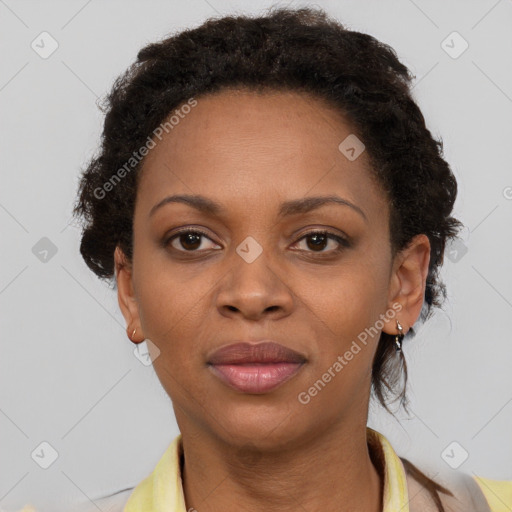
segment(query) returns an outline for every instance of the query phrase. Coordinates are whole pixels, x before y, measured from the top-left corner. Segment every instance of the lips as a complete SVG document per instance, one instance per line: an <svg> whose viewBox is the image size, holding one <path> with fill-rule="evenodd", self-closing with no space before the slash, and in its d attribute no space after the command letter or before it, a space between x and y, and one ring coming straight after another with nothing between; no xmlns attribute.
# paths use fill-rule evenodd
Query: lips
<svg viewBox="0 0 512 512"><path fill-rule="evenodd" d="M209 358L208 363L213 365L222 364L266 363L303 363L307 359L301 354L273 341L264 341L256 344L245 342L239 342L222 347L214 352Z"/></svg>
<svg viewBox="0 0 512 512"><path fill-rule="evenodd" d="M222 382L231 388L241 392L257 394L266 393L277 388L296 375L306 361L303 355L273 341L264 341L256 344L241 342L228 345L217 350L208 358L208 367Z"/></svg>

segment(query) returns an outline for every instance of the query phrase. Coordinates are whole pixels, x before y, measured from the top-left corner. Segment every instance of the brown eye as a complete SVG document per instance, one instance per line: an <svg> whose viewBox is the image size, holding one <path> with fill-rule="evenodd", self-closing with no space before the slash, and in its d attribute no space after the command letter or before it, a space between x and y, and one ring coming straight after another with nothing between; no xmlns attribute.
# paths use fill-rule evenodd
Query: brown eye
<svg viewBox="0 0 512 512"><path fill-rule="evenodd" d="M306 240L306 252L327 253L339 252L350 245L348 241L342 237L336 234L325 231L312 231L300 238L297 243ZM334 247L331 247L331 250L324 250L328 245L330 241L335 242Z"/></svg>
<svg viewBox="0 0 512 512"><path fill-rule="evenodd" d="M194 250L198 248L201 244L201 240L202 236L201 234L193 233L186 233L184 234L180 234L178 238L180 244L184 248L188 250Z"/></svg>
<svg viewBox="0 0 512 512"><path fill-rule="evenodd" d="M326 246L329 240L329 238L324 234L318 233L314 233L305 237L307 241L307 247L315 251L319 250L323 250Z"/></svg>
<svg viewBox="0 0 512 512"><path fill-rule="evenodd" d="M165 243L166 246L171 245L172 248L182 252L198 252L198 249L205 250L209 249L209 247L204 247L203 239L208 240L217 247L220 247L212 241L205 233L197 230L183 230L167 239Z"/></svg>

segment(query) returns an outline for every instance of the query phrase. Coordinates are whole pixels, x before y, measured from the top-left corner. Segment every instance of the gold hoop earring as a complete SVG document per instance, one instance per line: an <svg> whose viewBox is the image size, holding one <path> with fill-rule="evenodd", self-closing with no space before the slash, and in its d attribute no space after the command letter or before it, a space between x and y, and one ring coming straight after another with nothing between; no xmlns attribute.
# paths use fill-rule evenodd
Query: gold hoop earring
<svg viewBox="0 0 512 512"><path fill-rule="evenodd" d="M396 352L401 352L402 350L402 343L405 335L403 329L402 325L400 323L397 318L396 322L399 333L395 336L395 346Z"/></svg>

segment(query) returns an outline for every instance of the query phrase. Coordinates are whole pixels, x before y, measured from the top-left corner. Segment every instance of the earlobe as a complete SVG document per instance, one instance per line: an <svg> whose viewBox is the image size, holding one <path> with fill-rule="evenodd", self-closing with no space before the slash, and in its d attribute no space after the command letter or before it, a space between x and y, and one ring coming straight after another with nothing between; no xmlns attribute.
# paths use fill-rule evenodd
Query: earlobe
<svg viewBox="0 0 512 512"><path fill-rule="evenodd" d="M127 337L134 343L139 343L144 340L137 302L134 292L132 277L132 266L119 246L117 246L114 253L115 273L119 306L127 325ZM137 338L134 337L137 332ZM137 340L141 337L140 341Z"/></svg>
<svg viewBox="0 0 512 512"><path fill-rule="evenodd" d="M422 233L414 237L407 247L400 252L396 257L390 283L391 296L389 300L389 307L396 303L401 305L400 312L396 315L406 333L416 321L420 314L423 305L430 258L430 242L427 236ZM394 335L398 334L396 320L390 320L384 327L384 332Z"/></svg>

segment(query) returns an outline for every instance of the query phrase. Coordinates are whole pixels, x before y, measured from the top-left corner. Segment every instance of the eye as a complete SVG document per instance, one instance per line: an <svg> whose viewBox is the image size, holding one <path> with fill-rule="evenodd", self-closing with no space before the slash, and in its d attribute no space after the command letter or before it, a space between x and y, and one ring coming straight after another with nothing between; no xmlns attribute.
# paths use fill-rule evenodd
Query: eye
<svg viewBox="0 0 512 512"><path fill-rule="evenodd" d="M163 244L166 247L170 246L174 249L180 252L197 252L220 248L206 233L198 229L188 229L181 230L164 240ZM295 244L305 241L306 248L300 250L317 253L324 254L341 252L344 249L350 246L349 242L343 237L337 234L324 230L311 231L302 236ZM202 239L209 240L213 246L205 246ZM330 244L335 246L329 250L325 250Z"/></svg>
<svg viewBox="0 0 512 512"><path fill-rule="evenodd" d="M306 239L306 252L327 253L335 253L343 251L346 248L350 246L349 242L341 236L331 232L323 230L316 231L311 231L307 233L298 240L296 244ZM331 250L324 251L329 242L336 242Z"/></svg>
<svg viewBox="0 0 512 512"><path fill-rule="evenodd" d="M196 229L183 229L165 240L163 244L167 247L169 244L174 249L181 252L197 252L200 250L205 250L213 248L211 247L205 247L201 239L204 238L209 240L215 247L220 247L209 238L206 233Z"/></svg>

